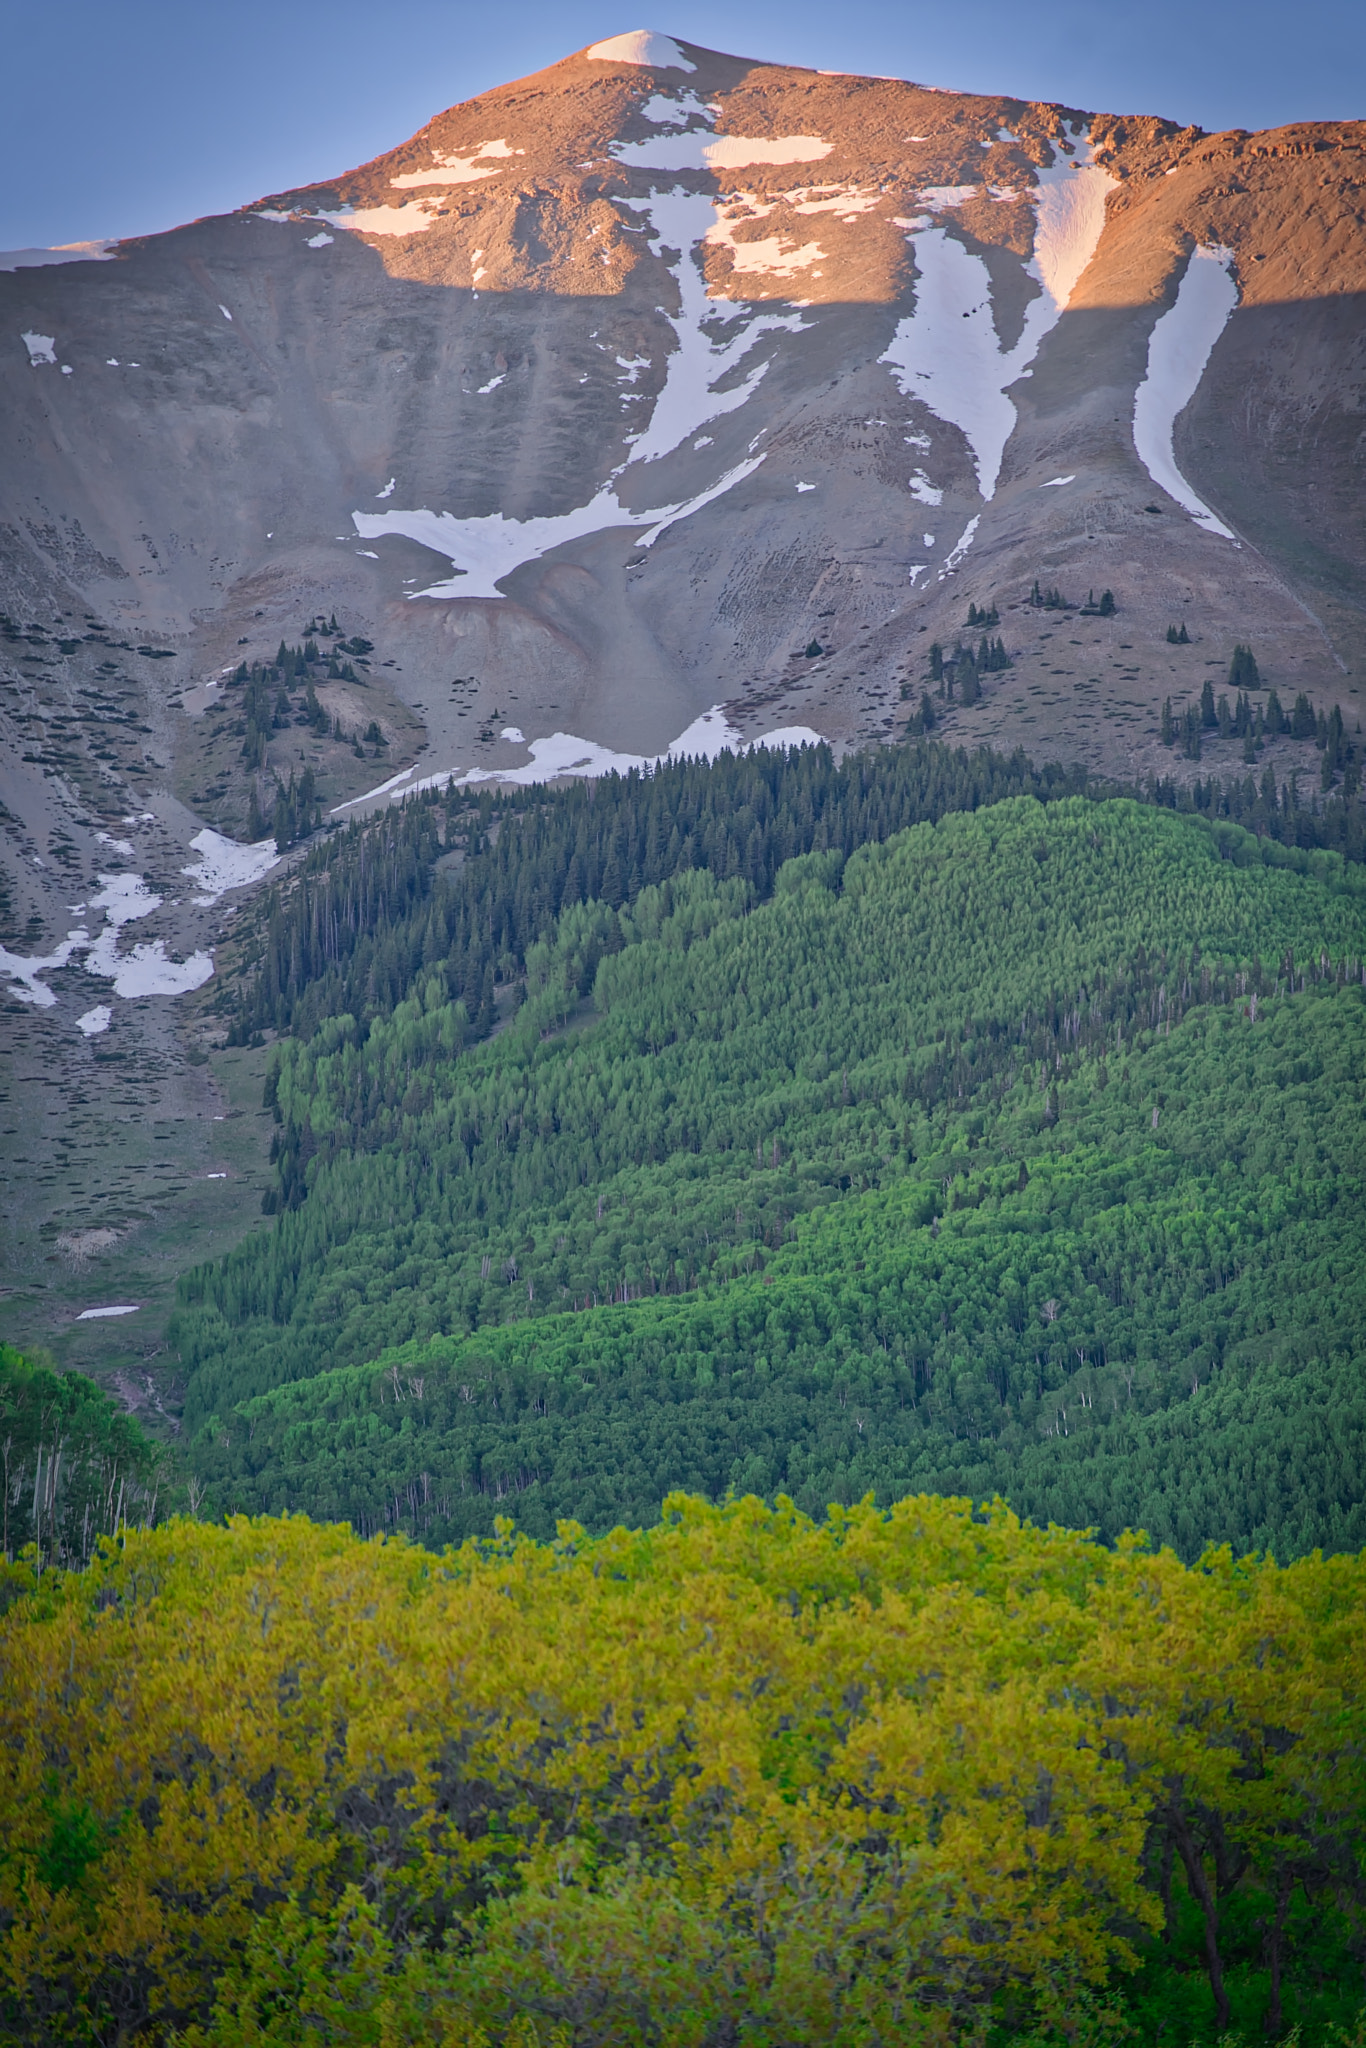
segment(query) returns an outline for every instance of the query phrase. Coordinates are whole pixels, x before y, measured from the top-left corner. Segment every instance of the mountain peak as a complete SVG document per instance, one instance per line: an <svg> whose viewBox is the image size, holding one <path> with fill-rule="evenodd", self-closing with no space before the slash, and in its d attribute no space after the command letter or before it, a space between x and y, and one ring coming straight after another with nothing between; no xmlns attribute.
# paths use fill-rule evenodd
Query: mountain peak
<svg viewBox="0 0 1366 2048"><path fill-rule="evenodd" d="M675 38L657 31L638 29L599 42L587 48L584 54L589 60L617 65L628 65L693 73L698 68L685 54Z"/></svg>

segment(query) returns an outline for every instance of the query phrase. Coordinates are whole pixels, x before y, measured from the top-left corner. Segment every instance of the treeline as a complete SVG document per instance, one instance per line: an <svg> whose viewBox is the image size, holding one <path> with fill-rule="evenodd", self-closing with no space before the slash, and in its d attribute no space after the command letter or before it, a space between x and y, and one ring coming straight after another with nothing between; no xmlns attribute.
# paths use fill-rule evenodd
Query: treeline
<svg viewBox="0 0 1366 2048"><path fill-rule="evenodd" d="M89 1561L100 1539L155 1518L161 1459L140 1427L87 1378L77 1373L60 1373L0 1342L0 1471L3 1475L0 1552L7 1561L28 1549L38 1567L79 1566Z"/></svg>
<svg viewBox="0 0 1366 2048"><path fill-rule="evenodd" d="M1286 736L1296 741L1313 740L1323 757L1319 779L1321 793L1332 792L1341 770L1341 803L1320 815L1336 818L1345 813L1359 793L1361 780L1360 748L1348 739L1340 705L1327 714L1314 707L1305 693L1298 693L1291 713L1285 714L1276 691L1270 690L1264 707L1240 689L1232 706L1224 693L1215 699L1213 682L1205 679L1198 708L1189 704L1180 715L1173 712L1171 698L1164 701L1159 735L1164 746L1179 747L1185 758L1200 761L1204 738L1242 739L1244 762L1255 764L1265 739ZM1280 810L1287 817L1302 809L1314 816L1316 806L1301 799L1297 777L1291 776L1278 796L1274 773L1269 763L1258 786L1249 777L1229 788L1240 793L1242 810L1232 815L1250 812L1259 801L1268 821Z"/></svg>
<svg viewBox="0 0 1366 2048"><path fill-rule="evenodd" d="M571 1521L543 1546L499 1532L441 1557L293 1518L133 1533L79 1575L8 1570L9 1611L0 1623L0 2027L19 2048L113 2041L150 2048L433 2043L449 2048L864 2048L1219 2040L1349 2048L1363 1965L1366 1560L1312 1557L1288 1568L1215 1550L1193 1569L1131 1537L1106 1550L1080 1534L1022 1527L1002 1506L917 1497L881 1513L865 1502L815 1525L785 1501L713 1506L675 1494L649 1532L590 1539Z"/></svg>
<svg viewBox="0 0 1366 2048"><path fill-rule="evenodd" d="M1292 779L1279 792L1272 772L1226 783L1162 781L1122 792L1095 784L1081 769L1033 768L1022 754L968 753L923 741L836 760L828 746L665 764L649 775L612 776L559 789L466 792L433 790L327 839L296 874L267 894L245 941L246 967L223 994L231 1043L245 1043L266 1029L309 1035L331 1016L382 1017L434 972L444 996L464 1003L469 1043L492 1029L500 988L521 978L527 950L566 905L592 899L618 909L651 887L694 869L745 881L758 901L768 896L782 863L809 850L851 853L911 825L1027 793L1046 803L1077 794L1123 793L1155 805L1227 818L1288 846L1331 849L1354 861L1366 858L1366 818L1351 794L1307 802Z"/></svg>
<svg viewBox="0 0 1366 2048"><path fill-rule="evenodd" d="M240 1044L265 1027L307 1035L332 1015L386 1015L428 970L439 970L443 993L464 1003L472 1038L488 1033L498 988L523 972L525 953L567 905L594 899L616 910L650 888L696 868L722 881L738 877L762 900L784 861L811 850L851 852L917 822L1026 793L1046 802L1088 787L1083 771L1034 770L1024 757L923 746L879 750L837 762L830 747L663 763L654 772L497 793L435 790L334 837L263 901L257 963L230 997L232 1041Z"/></svg>

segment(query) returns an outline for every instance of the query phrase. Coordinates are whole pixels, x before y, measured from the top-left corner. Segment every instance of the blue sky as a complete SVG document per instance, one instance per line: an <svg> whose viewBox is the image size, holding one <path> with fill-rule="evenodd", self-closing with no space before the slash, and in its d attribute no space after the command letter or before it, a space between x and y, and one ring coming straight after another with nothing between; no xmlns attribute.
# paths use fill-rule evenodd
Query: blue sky
<svg viewBox="0 0 1366 2048"><path fill-rule="evenodd" d="M413 0L387 6L353 0L68 0L61 7L2 0L7 103L0 127L0 249L152 231L335 173L399 143L442 107L534 70L591 41L642 25L743 55L834 69L893 74L944 87L1009 93L1103 111L1153 112L1211 129L1366 116L1366 10L1358 0L1038 0L1030 7L1013 0L821 0L669 0L636 19L616 0L520 0L516 7Z"/></svg>

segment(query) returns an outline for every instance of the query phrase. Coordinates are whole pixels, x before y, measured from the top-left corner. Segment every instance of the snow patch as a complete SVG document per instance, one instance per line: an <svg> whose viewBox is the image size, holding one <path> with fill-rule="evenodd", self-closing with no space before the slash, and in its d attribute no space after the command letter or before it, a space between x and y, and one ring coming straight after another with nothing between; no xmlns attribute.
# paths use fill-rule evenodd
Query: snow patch
<svg viewBox="0 0 1366 2048"><path fill-rule="evenodd" d="M98 1005L85 1013L76 1020L77 1027L87 1038L101 1034L107 1030L112 1020L112 1009L106 1005Z"/></svg>
<svg viewBox="0 0 1366 2048"><path fill-rule="evenodd" d="M45 248L29 248L0 253L0 272L86 261L114 261L114 253L118 245L116 239L102 239Z"/></svg>
<svg viewBox="0 0 1366 2048"><path fill-rule="evenodd" d="M47 336L34 332L24 331L20 337L26 347L31 365L56 365L55 337Z"/></svg>
<svg viewBox="0 0 1366 2048"><path fill-rule="evenodd" d="M122 1304L90 1308L80 1313L75 1320L87 1320L121 1316L139 1311L141 1304Z"/></svg>
<svg viewBox="0 0 1366 2048"><path fill-rule="evenodd" d="M126 999L155 995L179 995L202 986L214 973L211 955L197 951L185 962L174 962L167 957L163 940L140 943L125 954L118 950L118 936L124 924L144 918L160 906L162 898L152 893L139 875L99 876L103 890L89 900L91 909L104 908L107 917L103 931L86 952L85 971L112 981L115 994Z"/></svg>
<svg viewBox="0 0 1366 2048"><path fill-rule="evenodd" d="M942 503L944 493L942 489L932 484L923 469L918 469L909 480L909 488L913 497L918 501L932 507L936 507Z"/></svg>
<svg viewBox="0 0 1366 2048"><path fill-rule="evenodd" d="M1092 161L1089 139L1083 136L1071 158L1054 153L1054 164L1038 172L1034 253L1028 268L1041 290L1027 308L1021 336L1012 349L1003 351L996 334L987 264L943 229L915 219L896 223L915 238L917 283L915 312L900 322L884 356L904 394L920 399L934 415L959 427L972 449L982 499L993 497L1006 444L1016 422L1015 406L1005 393L1031 364L1045 335L1057 323L1098 244L1104 226L1106 197L1117 181ZM974 188L931 188L920 196L929 206L959 204Z"/></svg>
<svg viewBox="0 0 1366 2048"><path fill-rule="evenodd" d="M1075 480L1075 473L1054 478L1046 481L1040 488L1048 488L1066 486Z"/></svg>
<svg viewBox="0 0 1366 2048"><path fill-rule="evenodd" d="M726 135L717 137L697 131L651 137L635 143L614 142L611 154L626 167L678 171L717 171L759 164L781 165L819 161L833 152L834 145L817 136L799 135L771 138Z"/></svg>
<svg viewBox="0 0 1366 2048"><path fill-rule="evenodd" d="M191 849L200 852L200 862L181 870L202 893L194 897L195 904L207 908L227 891L247 886L259 880L277 864L280 858L274 838L267 838L253 845L239 844L206 827L190 841Z"/></svg>
<svg viewBox="0 0 1366 2048"><path fill-rule="evenodd" d="M409 189L424 186L448 187L470 183L500 174L505 165L487 159L508 159L526 152L512 149L504 138L482 143L470 151L445 154L434 152L434 165L428 169L399 175L390 179L390 185L397 189Z"/></svg>
<svg viewBox="0 0 1366 2048"><path fill-rule="evenodd" d="M385 487L375 494L377 500L385 500L392 496L396 485L396 478L391 478L387 483Z"/></svg>
<svg viewBox="0 0 1366 2048"><path fill-rule="evenodd" d="M977 185L958 185L954 186L931 186L920 189L917 196L921 204L936 212L959 207L976 196L979 189Z"/></svg>
<svg viewBox="0 0 1366 2048"><path fill-rule="evenodd" d="M50 956L17 956L0 945L0 972L20 984L14 992L20 999L38 1007L49 1008L55 1005L56 997L40 978L45 973L66 965L75 953L89 945L89 933L83 928L73 929Z"/></svg>
<svg viewBox="0 0 1366 2048"><path fill-rule="evenodd" d="M425 509L379 513L353 512L352 519L361 538L378 538L397 533L446 556L458 574L450 580L408 593L409 597L498 599L503 595L496 585L519 567L570 541L616 527L649 527L640 544L648 547L672 524L711 502L756 470L763 457L739 465L706 491L687 501L637 512L622 506L612 486L604 486L589 503L564 513L518 521L498 513L466 519Z"/></svg>
<svg viewBox="0 0 1366 2048"><path fill-rule="evenodd" d="M410 201L398 207L378 206L333 212L321 211L308 217L351 232L389 237L410 235L427 231L433 223L433 214L428 210L430 202Z"/></svg>
<svg viewBox="0 0 1366 2048"><path fill-rule="evenodd" d="M972 544L981 515L974 516L967 524L958 542L946 558L939 571L939 581L955 570Z"/></svg>
<svg viewBox="0 0 1366 2048"><path fill-rule="evenodd" d="M1196 494L1177 468L1173 443L1174 422L1195 395L1212 350L1238 302L1238 289L1231 272L1232 252L1221 246L1198 246L1192 254L1173 306L1157 320L1150 338L1146 373L1135 394L1133 430L1135 449L1154 482L1176 500L1205 532L1237 542L1233 533Z"/></svg>
<svg viewBox="0 0 1366 2048"><path fill-rule="evenodd" d="M325 232L321 232L307 239L306 246L313 249L319 249L333 244L335 237Z"/></svg>
<svg viewBox="0 0 1366 2048"><path fill-rule="evenodd" d="M715 110L700 101L692 91L686 90L672 98L656 93L638 110L645 120L657 125L683 126L692 118L698 118L709 126L714 124Z"/></svg>
<svg viewBox="0 0 1366 2048"><path fill-rule="evenodd" d="M767 367L761 363L736 387L722 393L714 389L767 332L799 332L806 324L799 314L747 316L748 308L709 298L706 282L692 253L717 223L717 210L710 196L684 193L676 188L670 192L652 191L646 199L621 202L649 220L649 239L674 278L680 301L678 314L667 314L679 344L667 360L664 385L655 402L649 426L633 451L633 462L650 462L672 452L704 426L744 404ZM703 325L720 319L746 322L736 337L727 342L712 339ZM675 249L680 253L671 261L664 251Z"/></svg>
<svg viewBox="0 0 1366 2048"><path fill-rule="evenodd" d="M660 756L630 755L561 731L529 742L531 761L523 766L506 769L471 769L462 774L453 768L409 783L412 768L334 810L334 816L381 796L393 794L403 785L403 796L453 784L458 788L489 782L526 787L568 774L592 778L615 773L648 772L660 762L699 757L712 762L725 748L738 753L760 748L780 749L823 744L823 736L807 726L778 728L748 741L729 722L720 704L697 717Z"/></svg>
<svg viewBox="0 0 1366 2048"><path fill-rule="evenodd" d="M656 32L637 30L598 42L588 48L584 54L591 61L664 69L674 69L693 74L697 68L684 54L672 37Z"/></svg>
<svg viewBox="0 0 1366 2048"><path fill-rule="evenodd" d="M500 737L512 743L525 744L524 734L517 726L509 726L501 729Z"/></svg>
<svg viewBox="0 0 1366 2048"><path fill-rule="evenodd" d="M813 198L808 195L813 191L831 192L832 188L808 187L780 195L797 212L804 215L835 213L847 221L876 207L883 196L879 190L850 186L833 189L833 196Z"/></svg>

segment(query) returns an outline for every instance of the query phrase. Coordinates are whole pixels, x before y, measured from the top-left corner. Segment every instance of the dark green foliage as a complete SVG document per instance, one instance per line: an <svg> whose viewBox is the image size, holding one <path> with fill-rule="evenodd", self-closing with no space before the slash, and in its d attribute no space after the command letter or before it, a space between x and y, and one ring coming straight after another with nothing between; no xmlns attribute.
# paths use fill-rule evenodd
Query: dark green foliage
<svg viewBox="0 0 1366 2048"><path fill-rule="evenodd" d="M1235 648L1231 659L1228 680L1230 687L1236 689L1255 689L1261 687L1260 673L1255 656L1250 648L1240 643Z"/></svg>
<svg viewBox="0 0 1366 2048"><path fill-rule="evenodd" d="M0 1471L4 1475L0 1555L10 1559L32 1544L40 1561L79 1566L89 1559L100 1536L114 1533L125 1523L153 1518L160 1456L139 1427L89 1379L77 1373L62 1374L0 1342Z"/></svg>
<svg viewBox="0 0 1366 2048"><path fill-rule="evenodd" d="M1062 596L1060 590L1055 587L1043 590L1036 578L1028 601L1033 607L1052 610L1071 610L1077 608Z"/></svg>
<svg viewBox="0 0 1366 2048"><path fill-rule="evenodd" d="M296 783L292 770L287 785L278 785L270 830L281 852L315 833L321 826L321 808L313 770L308 766ZM261 822L254 789L251 797L254 807L248 834L254 839L263 836L262 830L250 829Z"/></svg>
<svg viewBox="0 0 1366 2048"><path fill-rule="evenodd" d="M812 659L820 657L824 651L819 641L813 637L804 650L805 658Z"/></svg>
<svg viewBox="0 0 1366 2048"><path fill-rule="evenodd" d="M1207 677L1202 686L1200 705L1200 723L1203 730L1209 731L1217 728L1218 722L1213 691L1212 681Z"/></svg>
<svg viewBox="0 0 1366 2048"><path fill-rule="evenodd" d="M1115 615L1117 608L1113 592L1107 588L1102 593L1101 598L1097 602L1093 591L1088 592L1087 603L1080 608L1080 616L1090 616L1109 617Z"/></svg>
<svg viewBox="0 0 1366 2048"><path fill-rule="evenodd" d="M1179 628L1175 625L1168 625L1166 636L1167 642L1174 645L1190 645L1190 637L1186 626L1183 620Z"/></svg>
<svg viewBox="0 0 1366 2048"><path fill-rule="evenodd" d="M995 602L988 608L978 608L974 602L970 604L966 622L968 627L996 627L999 623L999 612Z"/></svg>
<svg viewBox="0 0 1366 2048"><path fill-rule="evenodd" d="M1290 719L1290 735L1293 740L1314 739L1316 732L1316 722L1313 709L1307 696L1303 693L1299 693L1296 698Z"/></svg>
<svg viewBox="0 0 1366 2048"><path fill-rule="evenodd" d="M760 898L770 894L777 869L795 854L835 847L847 852L916 822L1026 791L1045 800L1086 787L1082 771L1034 770L1024 758L922 746L884 749L837 763L827 747L662 765L655 773L502 795L432 792L371 824L353 825L313 853L296 876L265 898L254 945L259 965L235 998L232 1040L242 1044L266 1026L309 1033L328 1017L346 1013L360 1019L386 1014L422 980L435 974L445 994L463 1002L471 1035L481 1035L493 1024L496 987L521 975L525 952L566 905L597 897L616 909L650 887L693 868L744 880Z"/></svg>

